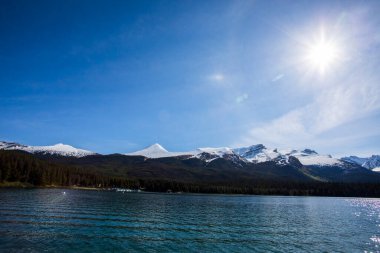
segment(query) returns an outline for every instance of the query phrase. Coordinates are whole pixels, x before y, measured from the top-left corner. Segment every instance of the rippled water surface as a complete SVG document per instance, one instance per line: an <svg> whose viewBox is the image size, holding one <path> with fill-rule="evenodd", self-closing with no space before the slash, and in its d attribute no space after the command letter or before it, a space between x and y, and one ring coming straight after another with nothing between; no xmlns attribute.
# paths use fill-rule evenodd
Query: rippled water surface
<svg viewBox="0 0 380 253"><path fill-rule="evenodd" d="M4 190L0 191L0 252L171 252L346 252L380 252L380 199L351 198L285 197L215 195L129 193L102 191L66 190L60 189Z"/></svg>

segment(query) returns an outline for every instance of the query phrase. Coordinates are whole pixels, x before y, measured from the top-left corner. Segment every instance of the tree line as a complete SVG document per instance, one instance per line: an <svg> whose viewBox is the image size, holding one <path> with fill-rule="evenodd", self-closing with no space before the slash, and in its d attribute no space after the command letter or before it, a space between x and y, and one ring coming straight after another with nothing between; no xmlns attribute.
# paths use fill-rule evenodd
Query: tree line
<svg viewBox="0 0 380 253"><path fill-rule="evenodd" d="M0 150L0 182L18 182L30 184L36 186L71 186L94 187L117 187L134 188L138 187L138 181L119 177L113 177L90 171L80 167L58 164L42 160L39 159L30 154L17 151L8 151Z"/></svg>
<svg viewBox="0 0 380 253"><path fill-rule="evenodd" d="M68 187L73 186L103 188L112 188L116 187L134 189L142 189L146 191L180 193L178 192L196 193L246 194L267 195L280 195L329 196L349 196L372 197L380 197L380 184L376 183L339 183L283 181L253 180L230 182L196 182L192 183L175 180L144 178L129 178L126 176L112 176L84 167L66 164L61 164L54 162L40 159L28 153L20 151L8 151L0 150L0 183L9 182L19 182L29 184L35 186L61 186Z"/></svg>

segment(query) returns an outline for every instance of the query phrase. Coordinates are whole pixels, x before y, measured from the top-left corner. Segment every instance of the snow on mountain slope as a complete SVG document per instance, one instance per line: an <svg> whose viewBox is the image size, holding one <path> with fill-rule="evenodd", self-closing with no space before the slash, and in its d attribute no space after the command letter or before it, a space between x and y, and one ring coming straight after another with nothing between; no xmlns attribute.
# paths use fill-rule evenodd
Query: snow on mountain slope
<svg viewBox="0 0 380 253"><path fill-rule="evenodd" d="M236 160L235 154L231 148L224 147L220 148L208 148L210 147L203 148L199 148L193 151L183 152L170 152L160 145L161 144L156 143L142 150L130 153L124 154L130 156L142 156L153 159L160 158L168 157L187 156L188 159L194 157L203 160L207 162L211 162L217 158L230 158Z"/></svg>
<svg viewBox="0 0 380 253"><path fill-rule="evenodd" d="M309 149L301 150L288 150L280 151L277 149L270 149L261 144L254 145L247 147L232 149L227 147L213 148L208 147L204 148L199 148L194 151L184 152L169 152L159 144L156 143L142 150L125 154L131 156L143 156L149 158L159 158L168 157L185 156L197 158L205 161L210 162L218 158L223 158L238 163L245 162L260 163L269 161L273 161L282 165L289 164L289 157L292 156L297 158L305 166L311 165L324 166L343 165L341 161L328 155L320 155L313 150Z"/></svg>
<svg viewBox="0 0 380 253"><path fill-rule="evenodd" d="M310 149L298 150L284 150L272 149L268 148L261 144L260 144L247 147L234 149L235 153L246 159L251 162L258 163L269 161L275 161L280 164L288 164L290 156L296 157L301 163L301 164L306 166L310 165L325 166L341 165L343 163L341 161L328 155L320 155L315 151Z"/></svg>
<svg viewBox="0 0 380 253"><path fill-rule="evenodd" d="M1 141L0 144L0 149L7 150L20 150L25 151L31 153L37 153L55 155L67 156L82 157L89 155L91 155L96 154L96 153L89 151L75 148L69 145L67 145L60 143L55 145L49 146L29 146L11 142L5 142Z"/></svg>
<svg viewBox="0 0 380 253"><path fill-rule="evenodd" d="M195 152L196 154L207 153L221 157L222 157L227 154L232 155L230 154L234 154L233 150L230 148L226 147L214 148L207 147L205 148L198 148Z"/></svg>
<svg viewBox="0 0 380 253"><path fill-rule="evenodd" d="M159 144L157 143L145 148L145 149L130 153L126 153L125 155L132 156L143 156L149 158L156 158L171 157L180 156L191 155L195 155L195 153L191 152L170 152L168 151Z"/></svg>
<svg viewBox="0 0 380 253"><path fill-rule="evenodd" d="M211 148L207 147L208 148L198 148L194 153L193 157L200 159L208 163L209 163L219 158L222 158L231 161L236 165L242 166L242 164L244 164L248 161L237 154L233 151L233 149L226 147L215 148Z"/></svg>
<svg viewBox="0 0 380 253"><path fill-rule="evenodd" d="M0 150L20 150L27 147L26 145L22 145L14 142L10 142L0 141Z"/></svg>
<svg viewBox="0 0 380 253"><path fill-rule="evenodd" d="M265 146L261 144L256 144L258 145L253 145L248 147L238 148L234 149L234 152L240 156L244 158L250 162L259 163L273 160L280 157L283 154L281 154L276 150L278 149L269 149L265 147Z"/></svg>
<svg viewBox="0 0 380 253"><path fill-rule="evenodd" d="M362 166L369 169L374 169L378 167L380 167L380 155L372 155Z"/></svg>
<svg viewBox="0 0 380 253"><path fill-rule="evenodd" d="M302 164L306 166L311 165L325 166L342 165L342 162L335 158L333 158L329 155L312 155L308 156L295 156L301 163Z"/></svg>
<svg viewBox="0 0 380 253"><path fill-rule="evenodd" d="M360 165L362 166L368 159L369 158L362 158L355 156L350 156L348 157L342 157L341 160L345 160L344 161Z"/></svg>
<svg viewBox="0 0 380 253"><path fill-rule="evenodd" d="M380 155L372 155L371 157L363 158L355 156L344 157L342 158L341 159L347 162L357 164L368 169L373 170L380 167Z"/></svg>
<svg viewBox="0 0 380 253"><path fill-rule="evenodd" d="M321 155L316 152L316 151L309 149L305 149L301 151L294 150L287 154L285 155L296 157L301 163L302 164L306 166L310 165L325 166L338 166L343 164L339 159L335 158L334 158L330 155Z"/></svg>
<svg viewBox="0 0 380 253"><path fill-rule="evenodd" d="M32 153L39 153L57 155L67 156L82 157L95 154L95 153L90 151L81 149L75 148L72 146L60 143L55 145L49 146L29 146L23 150Z"/></svg>

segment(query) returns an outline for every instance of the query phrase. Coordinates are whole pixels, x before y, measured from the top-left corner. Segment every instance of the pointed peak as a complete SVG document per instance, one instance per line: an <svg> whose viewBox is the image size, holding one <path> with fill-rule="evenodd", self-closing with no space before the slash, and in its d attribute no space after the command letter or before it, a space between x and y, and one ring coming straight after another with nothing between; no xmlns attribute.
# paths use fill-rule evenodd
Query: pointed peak
<svg viewBox="0 0 380 253"><path fill-rule="evenodd" d="M186 155L190 155L194 152L170 152L168 151L158 143L156 143L144 149L130 153L125 154L125 155L134 156L143 156L149 158L158 158L169 157Z"/></svg>
<svg viewBox="0 0 380 253"><path fill-rule="evenodd" d="M165 148L158 143L155 143L151 145L144 149L147 150L158 150L166 152L168 152Z"/></svg>

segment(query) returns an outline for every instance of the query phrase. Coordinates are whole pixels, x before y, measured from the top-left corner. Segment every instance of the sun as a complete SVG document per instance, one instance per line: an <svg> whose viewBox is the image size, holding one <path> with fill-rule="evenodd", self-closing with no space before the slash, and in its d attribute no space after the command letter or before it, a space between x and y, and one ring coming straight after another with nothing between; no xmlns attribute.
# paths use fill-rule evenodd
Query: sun
<svg viewBox="0 0 380 253"><path fill-rule="evenodd" d="M336 44L333 40L327 40L323 32L322 32L317 40L313 41L307 45L306 58L307 61L312 68L318 71L323 76L332 66L338 62L340 56L338 48Z"/></svg>
<svg viewBox="0 0 380 253"><path fill-rule="evenodd" d="M327 43L323 41L322 41L311 47L308 56L308 58L312 64L318 68L321 72L325 72L326 68L327 68L332 64L333 64L337 57L337 51L334 45L330 43Z"/></svg>

